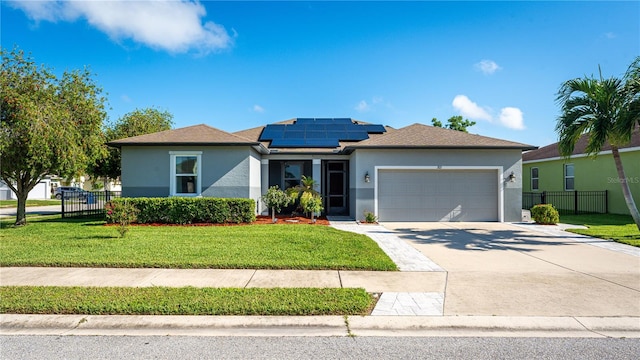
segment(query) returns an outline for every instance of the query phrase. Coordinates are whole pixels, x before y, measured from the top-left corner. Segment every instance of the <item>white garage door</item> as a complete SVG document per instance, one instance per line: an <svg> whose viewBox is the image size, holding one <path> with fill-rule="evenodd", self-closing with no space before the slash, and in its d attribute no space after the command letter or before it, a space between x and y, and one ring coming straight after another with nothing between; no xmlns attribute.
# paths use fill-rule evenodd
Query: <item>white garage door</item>
<svg viewBox="0 0 640 360"><path fill-rule="evenodd" d="M498 192L497 175L495 170L407 170L390 169L378 171L378 218L382 221L498 221Z"/></svg>

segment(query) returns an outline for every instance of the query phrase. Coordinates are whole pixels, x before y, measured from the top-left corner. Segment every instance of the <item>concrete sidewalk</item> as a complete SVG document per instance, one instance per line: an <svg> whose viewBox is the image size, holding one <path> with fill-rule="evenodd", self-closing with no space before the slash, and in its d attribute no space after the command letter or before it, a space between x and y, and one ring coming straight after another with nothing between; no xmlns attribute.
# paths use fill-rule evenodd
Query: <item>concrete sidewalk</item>
<svg viewBox="0 0 640 360"><path fill-rule="evenodd" d="M579 239L556 228L493 223L359 225L352 221L331 221L335 228L367 234L404 270L399 272L280 270L57 268L0 267L0 285L85 286L115 286L136 287L159 286L232 287L358 287L381 295L371 316L274 317L264 316L106 316L68 315L0 315L0 334L103 335L178 335L327 336L366 335L407 336L519 336L640 337L640 252L629 246L611 246L610 242L583 237Z"/></svg>

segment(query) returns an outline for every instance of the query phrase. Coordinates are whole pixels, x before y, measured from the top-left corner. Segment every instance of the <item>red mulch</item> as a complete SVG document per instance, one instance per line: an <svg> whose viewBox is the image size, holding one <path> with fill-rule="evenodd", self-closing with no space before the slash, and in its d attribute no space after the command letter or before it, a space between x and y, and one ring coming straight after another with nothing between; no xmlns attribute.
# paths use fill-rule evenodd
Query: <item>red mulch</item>
<svg viewBox="0 0 640 360"><path fill-rule="evenodd" d="M139 224L135 223L130 225L135 226L231 226L256 225L267 225L272 224L272 220L271 216L258 215L253 223L242 223L238 224L234 223L217 224L209 223L180 224L167 224L159 223ZM276 224L312 224L311 219L299 216L294 216L278 215ZM329 221L324 217L316 218L315 225L320 225L329 226ZM118 224L104 224L108 226L114 226Z"/></svg>

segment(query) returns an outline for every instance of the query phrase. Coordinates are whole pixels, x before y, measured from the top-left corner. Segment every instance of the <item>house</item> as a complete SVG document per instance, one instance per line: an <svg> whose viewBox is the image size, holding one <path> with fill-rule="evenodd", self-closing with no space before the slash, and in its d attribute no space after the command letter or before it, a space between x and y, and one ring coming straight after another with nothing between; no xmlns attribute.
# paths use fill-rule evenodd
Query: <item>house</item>
<svg viewBox="0 0 640 360"><path fill-rule="evenodd" d="M344 215L359 219L367 211L373 212L382 221L521 221L521 151L535 148L529 145L419 124L415 124L399 129L366 123L348 118L297 118L268 125L231 133L203 125L197 125L113 141L108 144L120 148L122 156L122 190L125 197L200 196L253 198L257 201L259 214L268 211L259 200L270 186L277 185L283 189L300 184L302 174L317 181L327 215Z"/></svg>
<svg viewBox="0 0 640 360"><path fill-rule="evenodd" d="M34 188L28 193L27 198L29 200L42 200L51 199L52 195L52 180L49 178L44 178L34 186ZM4 181L0 180L0 200L17 200L17 196L13 191Z"/></svg>
<svg viewBox="0 0 640 360"><path fill-rule="evenodd" d="M565 158L560 155L557 142L523 154L523 192L562 191L607 191L609 213L622 214L630 214L624 199L620 183L624 181L628 183L633 197L637 204L640 200L640 130L636 127L629 144L619 148L620 157L625 171L626 178L622 179L618 176L609 143L605 145L596 157L588 157L585 151L589 139L585 134L579 139L570 158Z"/></svg>

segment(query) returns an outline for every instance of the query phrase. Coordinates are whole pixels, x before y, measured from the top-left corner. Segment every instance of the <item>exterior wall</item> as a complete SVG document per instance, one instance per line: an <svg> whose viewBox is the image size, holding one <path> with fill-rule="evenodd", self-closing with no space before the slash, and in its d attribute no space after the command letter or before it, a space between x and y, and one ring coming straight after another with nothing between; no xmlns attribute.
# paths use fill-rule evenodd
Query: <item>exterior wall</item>
<svg viewBox="0 0 640 360"><path fill-rule="evenodd" d="M413 150L363 149L357 149L352 155L350 165L351 169L351 181L350 186L355 205L351 207L351 216L355 218L361 218L365 211L373 211L375 206L374 198L376 182L375 173L376 166L394 166L469 167L501 167L503 172L501 178L505 179L513 172L515 176L515 182L504 181L500 184L503 195L502 209L503 220L508 222L521 221L522 191L522 173L521 150L440 150L418 149ZM368 183L364 182L364 177L367 172L372 180Z"/></svg>
<svg viewBox="0 0 640 360"><path fill-rule="evenodd" d="M255 200L256 206L256 211L259 212L260 206L260 198L262 194L262 190L261 185L262 181L261 162L261 157L259 153L252 149L251 150L249 161L249 182L250 186L249 193L249 197Z"/></svg>
<svg viewBox="0 0 640 360"><path fill-rule="evenodd" d="M619 214L629 214L622 192L620 181L627 181L636 204L640 205L640 150L630 151L622 150L620 154L627 179L619 179L613 158L610 153L603 153L594 158L583 156L575 156L569 159L556 159L536 162L532 161L523 164L523 191L531 193L531 168L537 167L539 172L539 192L546 191L564 191L564 164L574 164L575 191L600 191L607 190L609 200L608 207L610 213Z"/></svg>
<svg viewBox="0 0 640 360"><path fill-rule="evenodd" d="M124 197L165 197L170 195L171 172L170 167L170 151L202 151L201 178L201 195L207 197L240 198L254 198L259 191L260 172L259 155L249 147L222 146L218 147L160 146L148 146L128 147L124 146L122 150L122 189ZM257 180L251 178L257 176Z"/></svg>

